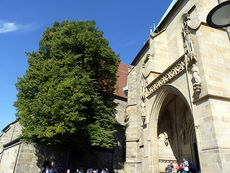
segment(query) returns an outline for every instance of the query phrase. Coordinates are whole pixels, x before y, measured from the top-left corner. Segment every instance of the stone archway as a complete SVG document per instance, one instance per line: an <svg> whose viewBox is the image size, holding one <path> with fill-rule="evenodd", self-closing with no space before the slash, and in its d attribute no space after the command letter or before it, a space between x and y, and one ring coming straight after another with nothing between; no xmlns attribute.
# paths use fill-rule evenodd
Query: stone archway
<svg viewBox="0 0 230 173"><path fill-rule="evenodd" d="M179 162L184 158L185 158L197 168L199 168L199 160L197 152L197 145L195 132L193 118L191 112L186 105L182 99L178 96L174 94L168 94L164 101L159 115L157 132L158 138L158 147L159 171L164 173L164 169L171 161L175 166Z"/></svg>
<svg viewBox="0 0 230 173"><path fill-rule="evenodd" d="M165 167L169 162L173 162L175 164L183 158L189 159L188 160L199 169L199 160L197 146L196 132L194 126L194 118L191 111L190 106L186 98L178 89L173 86L169 85L164 85L161 89L156 97L152 110L150 122L149 134L153 136L149 138L152 140L150 146L151 160L151 166L150 170L152 170L155 172L163 172Z"/></svg>

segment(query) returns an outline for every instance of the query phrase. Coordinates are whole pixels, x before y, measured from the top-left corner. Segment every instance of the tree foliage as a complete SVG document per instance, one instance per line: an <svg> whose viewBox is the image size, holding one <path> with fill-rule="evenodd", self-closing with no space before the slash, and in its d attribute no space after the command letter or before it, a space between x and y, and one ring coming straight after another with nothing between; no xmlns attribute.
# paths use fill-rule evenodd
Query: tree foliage
<svg viewBox="0 0 230 173"><path fill-rule="evenodd" d="M23 126L22 135L27 142L32 142L50 144L63 144L71 142L82 144L89 144L96 147L110 149L114 147L115 143L113 135L115 131L113 126L114 120L112 116L115 111L115 105L113 101L113 93L115 89L116 81L116 74L119 62L119 57L112 50L109 46L109 42L103 36L103 32L96 27L94 21L64 21L61 23L55 22L52 27L48 27L43 34L42 38L39 43L39 50L35 52L27 53L29 66L25 74L22 78L18 78L16 85L18 91L17 100L14 104L17 109L17 116L21 125Z"/></svg>

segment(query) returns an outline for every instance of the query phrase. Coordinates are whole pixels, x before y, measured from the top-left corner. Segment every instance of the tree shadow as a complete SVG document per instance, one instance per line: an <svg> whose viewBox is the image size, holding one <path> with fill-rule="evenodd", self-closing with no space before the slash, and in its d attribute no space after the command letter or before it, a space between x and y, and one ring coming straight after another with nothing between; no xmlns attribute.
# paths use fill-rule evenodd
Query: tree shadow
<svg viewBox="0 0 230 173"><path fill-rule="evenodd" d="M37 157L37 165L40 169L44 168L42 167L51 166L55 168L62 167L66 169L66 165L67 151L64 147L58 146L49 146L41 144L36 144L34 145L35 149L35 154Z"/></svg>

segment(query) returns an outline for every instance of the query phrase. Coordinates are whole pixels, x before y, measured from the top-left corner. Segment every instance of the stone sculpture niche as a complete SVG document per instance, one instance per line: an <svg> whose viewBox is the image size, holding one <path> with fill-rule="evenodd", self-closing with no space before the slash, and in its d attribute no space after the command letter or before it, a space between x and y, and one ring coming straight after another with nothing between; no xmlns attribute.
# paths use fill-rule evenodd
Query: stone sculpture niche
<svg viewBox="0 0 230 173"><path fill-rule="evenodd" d="M186 58L187 66L190 70L188 71L191 73L192 77L191 81L193 86L194 96L194 97L196 100L199 96L201 92L201 79L198 66L197 64L197 60L192 41L191 36L191 29L189 25L190 18L190 14L189 13L185 13L183 16L182 34L184 46L184 50Z"/></svg>

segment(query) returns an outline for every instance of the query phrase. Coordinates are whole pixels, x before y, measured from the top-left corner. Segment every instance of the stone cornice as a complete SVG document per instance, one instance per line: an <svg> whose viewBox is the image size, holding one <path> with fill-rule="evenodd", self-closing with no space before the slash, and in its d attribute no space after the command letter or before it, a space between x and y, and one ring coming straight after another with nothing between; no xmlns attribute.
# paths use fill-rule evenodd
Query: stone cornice
<svg viewBox="0 0 230 173"><path fill-rule="evenodd" d="M177 163L177 160L173 159L169 160L170 159L159 159L159 162L162 163Z"/></svg>
<svg viewBox="0 0 230 173"><path fill-rule="evenodd" d="M166 29L167 28L163 29L159 32L156 33L156 32L151 33L150 36L152 39L153 39L162 33L166 30Z"/></svg>
<svg viewBox="0 0 230 173"><path fill-rule="evenodd" d="M161 74L149 84L146 87L146 97L148 97L150 96L159 89L165 84L169 82L183 71L185 70L186 64L186 57L184 53L182 56L171 65Z"/></svg>
<svg viewBox="0 0 230 173"><path fill-rule="evenodd" d="M126 164L141 164L143 162L139 161L135 161L131 160L130 161L126 161ZM128 160L128 159L127 158L127 160Z"/></svg>
<svg viewBox="0 0 230 173"><path fill-rule="evenodd" d="M230 98L228 97L217 95L209 94L207 94L203 96L198 99L193 101L193 103L197 103L201 102L205 100L212 99L221 100L230 102Z"/></svg>
<svg viewBox="0 0 230 173"><path fill-rule="evenodd" d="M226 31L226 29L224 28L213 28L210 26L205 22L201 21L201 25L206 26L213 29L224 31Z"/></svg>
<svg viewBox="0 0 230 173"><path fill-rule="evenodd" d="M139 142L139 139L127 139L126 142Z"/></svg>
<svg viewBox="0 0 230 173"><path fill-rule="evenodd" d="M137 104L127 104L127 107L132 107L137 106Z"/></svg>
<svg viewBox="0 0 230 173"><path fill-rule="evenodd" d="M161 72L151 71L145 76L144 75L145 79L149 77L151 73L152 74L159 74L157 75L163 74Z"/></svg>

